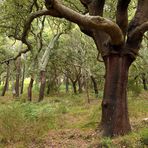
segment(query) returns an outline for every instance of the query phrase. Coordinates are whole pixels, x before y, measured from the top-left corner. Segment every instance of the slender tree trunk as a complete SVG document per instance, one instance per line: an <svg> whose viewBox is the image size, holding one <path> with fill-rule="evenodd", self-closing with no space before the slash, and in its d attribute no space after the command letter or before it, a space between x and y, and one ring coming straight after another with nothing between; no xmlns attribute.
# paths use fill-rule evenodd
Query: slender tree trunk
<svg viewBox="0 0 148 148"><path fill-rule="evenodd" d="M12 90L13 98L17 97L16 96L15 83L13 79L12 82Z"/></svg>
<svg viewBox="0 0 148 148"><path fill-rule="evenodd" d="M144 90L148 90L147 85L147 81L145 77L145 73L142 73L142 78Z"/></svg>
<svg viewBox="0 0 148 148"><path fill-rule="evenodd" d="M90 105L90 101L89 90L89 84L88 79L86 73L85 75L85 89L87 97L87 101Z"/></svg>
<svg viewBox="0 0 148 148"><path fill-rule="evenodd" d="M20 90L19 89L20 80L21 66L21 60L19 57L16 61L16 80L15 87L16 97L19 97Z"/></svg>
<svg viewBox="0 0 148 148"><path fill-rule="evenodd" d="M3 89L2 94L1 96L5 96L5 94L8 88L9 79L10 71L10 67L8 62L7 67L7 72L5 84Z"/></svg>
<svg viewBox="0 0 148 148"><path fill-rule="evenodd" d="M28 101L32 101L32 91L34 80L33 76L31 76L30 82L28 88Z"/></svg>
<svg viewBox="0 0 148 148"><path fill-rule="evenodd" d="M77 91L76 82L72 82L73 90L74 94L77 94Z"/></svg>
<svg viewBox="0 0 148 148"><path fill-rule="evenodd" d="M131 63L130 58L129 60L128 56L121 56L123 57L116 55L110 55L104 58L106 69L105 83L104 94L102 105L102 119L101 123L103 130L103 134L106 136L110 136L123 135L129 132L131 129L129 121L127 105L127 91L128 73L129 67Z"/></svg>
<svg viewBox="0 0 148 148"><path fill-rule="evenodd" d="M65 83L66 93L70 92L69 91L69 80L67 76L65 76Z"/></svg>
<svg viewBox="0 0 148 148"><path fill-rule="evenodd" d="M82 83L81 76L78 80L78 88L79 86L78 90L80 94L81 93L83 92L82 86Z"/></svg>
<svg viewBox="0 0 148 148"><path fill-rule="evenodd" d="M23 94L24 86L25 73L25 63L23 67L22 77L21 88L21 92L19 93Z"/></svg>
<svg viewBox="0 0 148 148"><path fill-rule="evenodd" d="M39 99L38 101L40 102L41 101L44 99L44 94L46 83L46 72L45 71L41 71L40 74L40 84L41 82L40 86Z"/></svg>
<svg viewBox="0 0 148 148"><path fill-rule="evenodd" d="M98 93L99 95L98 90L98 86L95 78L91 75L92 76L90 76L93 83L94 93L95 91L96 98L98 98Z"/></svg>
<svg viewBox="0 0 148 148"><path fill-rule="evenodd" d="M47 90L47 95L49 95L51 87L50 89L50 80L48 81Z"/></svg>

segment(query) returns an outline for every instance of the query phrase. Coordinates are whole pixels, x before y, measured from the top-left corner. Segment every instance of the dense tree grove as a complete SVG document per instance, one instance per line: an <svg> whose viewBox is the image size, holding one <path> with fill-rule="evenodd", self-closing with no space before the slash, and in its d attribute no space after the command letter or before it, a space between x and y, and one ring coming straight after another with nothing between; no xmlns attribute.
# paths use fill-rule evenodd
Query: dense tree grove
<svg viewBox="0 0 148 148"><path fill-rule="evenodd" d="M90 104L90 95L97 99L102 97L102 112L100 124L102 131L102 135L107 136L111 136L124 135L131 131L131 127L128 114L127 99L127 90L140 93L141 89L148 90L148 75L147 60L148 36L147 32L148 28L148 0L111 0L107 1L103 0L44 0L0 0L0 59L0 92L3 97L11 89L14 98L19 99L19 97L27 91L28 101L32 101L35 88L38 95L37 101L42 101L44 97L64 90L65 93L72 93L76 95L82 93L86 94L86 99Z"/></svg>

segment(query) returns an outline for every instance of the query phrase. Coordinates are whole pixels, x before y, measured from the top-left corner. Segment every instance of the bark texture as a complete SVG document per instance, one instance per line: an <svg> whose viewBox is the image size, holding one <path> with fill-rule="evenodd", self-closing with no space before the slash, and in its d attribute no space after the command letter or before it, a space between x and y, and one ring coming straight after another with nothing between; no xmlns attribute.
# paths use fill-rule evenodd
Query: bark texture
<svg viewBox="0 0 148 148"><path fill-rule="evenodd" d="M104 58L106 69L105 84L104 91L104 95L102 105L102 119L101 124L104 130L103 131L105 136L110 136L123 135L129 132L131 129L128 116L127 101L127 91L128 73L129 67L131 63L131 62L128 56L111 55Z"/></svg>

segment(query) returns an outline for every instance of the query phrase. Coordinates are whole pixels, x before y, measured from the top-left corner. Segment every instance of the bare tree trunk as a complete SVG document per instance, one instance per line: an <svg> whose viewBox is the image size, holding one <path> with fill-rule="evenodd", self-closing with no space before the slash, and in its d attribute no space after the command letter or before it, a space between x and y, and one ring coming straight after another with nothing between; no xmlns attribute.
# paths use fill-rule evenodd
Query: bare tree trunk
<svg viewBox="0 0 148 148"><path fill-rule="evenodd" d="M65 83L66 93L70 92L69 91L69 80L67 76L65 76Z"/></svg>
<svg viewBox="0 0 148 148"><path fill-rule="evenodd" d="M144 90L148 90L147 85L147 81L145 75L146 77L145 73L142 73L142 78Z"/></svg>
<svg viewBox="0 0 148 148"><path fill-rule="evenodd" d="M8 62L7 65L7 72L5 84L3 89L2 94L1 96L5 96L6 91L7 91L9 79L10 71L10 67Z"/></svg>
<svg viewBox="0 0 148 148"><path fill-rule="evenodd" d="M128 116L127 97L127 91L128 73L129 67L131 63L131 62L128 56L122 56L122 57L118 55L110 55L104 58L106 69L105 83L104 94L102 105L102 119L101 123L103 130L103 134L106 136L110 136L123 135L129 132L131 129Z"/></svg>
<svg viewBox="0 0 148 148"><path fill-rule="evenodd" d="M21 92L19 93L23 94L24 86L25 73L25 63L23 67L22 77L21 88Z"/></svg>
<svg viewBox="0 0 148 148"><path fill-rule="evenodd" d="M47 95L49 95L50 91L50 81L49 79L47 86Z"/></svg>
<svg viewBox="0 0 148 148"><path fill-rule="evenodd" d="M34 80L33 76L31 76L30 82L28 88L28 101L32 101L32 91Z"/></svg>
<svg viewBox="0 0 148 148"><path fill-rule="evenodd" d="M75 81L72 82L73 90L74 94L77 94L77 90L76 83Z"/></svg>
<svg viewBox="0 0 148 148"><path fill-rule="evenodd" d="M79 86L78 90L80 94L81 93L83 92L82 86L82 83L81 76L78 80L78 88Z"/></svg>
<svg viewBox="0 0 148 148"><path fill-rule="evenodd" d="M14 80L12 80L12 88L13 100L16 96L15 85L15 84Z"/></svg>
<svg viewBox="0 0 148 148"><path fill-rule="evenodd" d="M46 83L46 72L45 71L41 71L40 74L40 82L41 82L40 86L39 99L38 100L39 102L43 100L44 98L44 94Z"/></svg>
<svg viewBox="0 0 148 148"><path fill-rule="evenodd" d="M86 75L85 77L85 86L87 98L87 101L90 105L90 101L89 90L89 86L88 81Z"/></svg>
<svg viewBox="0 0 148 148"><path fill-rule="evenodd" d="M20 80L21 66L21 61L20 56L16 61L16 80L15 87L16 97L19 97L19 92L20 94L19 88Z"/></svg>
<svg viewBox="0 0 148 148"><path fill-rule="evenodd" d="M98 98L98 93L99 95L98 90L98 86L95 78L91 75L92 76L90 76L93 83L94 93L95 91L96 98Z"/></svg>

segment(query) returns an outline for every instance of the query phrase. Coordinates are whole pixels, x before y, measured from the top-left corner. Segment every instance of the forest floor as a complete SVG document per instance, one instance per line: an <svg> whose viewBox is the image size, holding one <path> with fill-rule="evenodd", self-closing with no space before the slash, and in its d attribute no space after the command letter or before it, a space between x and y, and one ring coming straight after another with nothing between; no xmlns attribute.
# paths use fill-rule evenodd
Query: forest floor
<svg viewBox="0 0 148 148"><path fill-rule="evenodd" d="M81 95L59 94L48 97L48 95L43 102L39 103L34 99L32 103L25 101L26 95L21 96L18 100L14 100L9 93L4 97L0 97L0 148L80 148L78 147L85 148L146 148L148 145L148 120L145 119L148 118L148 92L143 92L137 97L134 96L130 97L128 102L129 106L129 112L130 120L132 128L132 132L127 135L113 138L102 138L99 129L99 122L101 118L101 99L94 99L94 97L90 97L91 101L89 105L85 95ZM34 98L38 98L35 95Z"/></svg>

